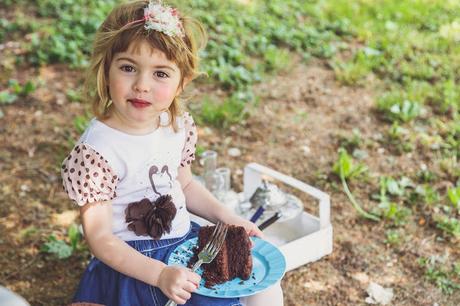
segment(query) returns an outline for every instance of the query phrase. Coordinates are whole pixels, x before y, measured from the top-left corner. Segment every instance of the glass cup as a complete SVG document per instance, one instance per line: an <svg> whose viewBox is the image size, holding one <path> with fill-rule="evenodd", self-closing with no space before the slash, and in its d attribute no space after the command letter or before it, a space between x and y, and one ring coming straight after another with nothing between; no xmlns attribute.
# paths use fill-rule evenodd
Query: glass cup
<svg viewBox="0 0 460 306"><path fill-rule="evenodd" d="M210 172L214 172L216 170L217 164L217 157L218 155L216 151L210 150L208 150L203 152L200 159L200 163L204 168L204 173Z"/></svg>
<svg viewBox="0 0 460 306"><path fill-rule="evenodd" d="M215 193L218 188L218 184L217 177L215 172L217 164L217 152L212 150L208 150L204 152L203 152L201 156L200 163L204 168L204 172L203 177L205 185L205 187L213 193Z"/></svg>
<svg viewBox="0 0 460 306"><path fill-rule="evenodd" d="M217 174L219 184L216 196L223 204L234 212L237 212L239 203L239 199L238 195L235 191L231 189L231 172L230 168L225 167L221 167L216 169L216 176Z"/></svg>
<svg viewBox="0 0 460 306"><path fill-rule="evenodd" d="M231 186L231 172L230 168L225 167L221 167L216 169L216 172L217 176L221 179L219 179L222 185L220 189L221 190L225 192L230 190Z"/></svg>

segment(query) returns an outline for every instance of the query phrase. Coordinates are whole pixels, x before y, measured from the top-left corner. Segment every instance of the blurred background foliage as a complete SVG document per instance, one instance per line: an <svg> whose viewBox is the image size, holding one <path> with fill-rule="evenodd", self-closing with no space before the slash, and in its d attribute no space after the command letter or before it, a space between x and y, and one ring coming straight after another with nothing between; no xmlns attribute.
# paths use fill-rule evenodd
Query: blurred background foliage
<svg viewBox="0 0 460 306"><path fill-rule="evenodd" d="M429 163L443 169L442 177L454 185L441 193L432 186L441 178L427 167L421 169L414 178L409 179L403 174L399 177L382 176L378 192L371 197L379 204L369 213L388 224L387 241L390 245L398 245L404 235L401 229L410 219L412 212L422 208L426 214L433 214L432 221L445 239L460 239L460 163L460 123L459 119L460 91L460 0L219 0L176 0L168 2L203 21L209 33L209 44L203 52L202 68L210 77L199 81L224 93L216 97L210 92L192 111L197 122L220 128L241 122L260 101L252 87L274 74L283 73L288 77L293 66L318 59L334 71L337 81L344 86L359 86L371 88L376 98L375 109L386 131L382 139L377 140L393 154L409 153L421 147L431 151L435 157ZM62 64L81 72L88 64L93 35L106 15L119 0L1 0L0 5L0 45L15 43L19 52L6 55L1 61L0 88L0 119L2 108L31 93L40 85L34 79L21 83L11 77L22 67ZM341 155L334 168L351 170L339 172L344 180L363 180L366 176L366 165L352 165L353 158L358 158L359 149L374 140L362 139L360 134L354 131L349 137L341 140ZM426 268L426 276L447 293L459 288L460 264L455 264L448 269L432 258L423 258L419 264ZM78 88L68 90L65 95L73 103L83 102ZM91 115L87 114L75 119L75 130L82 131ZM55 239L51 239L47 251L60 250L65 256L76 247L56 248Z"/></svg>
<svg viewBox="0 0 460 306"><path fill-rule="evenodd" d="M357 86L367 84L370 74L384 81L384 93L378 100L378 107L383 116L391 122L408 122L423 115L423 105L430 105L436 112L456 118L459 104L460 32L459 1L397 0L354 1L338 0L264 0L241 0L237 1L207 0L169 1L203 22L208 30L210 39L207 48L201 53L204 59L202 68L210 77L208 81L220 87L228 93L228 98L220 107L225 120L218 120L210 115L201 119L211 124L218 122L229 124L237 122L245 103L255 102L256 98L251 92L251 86L261 81L266 75L289 70L295 57L307 62L312 57L326 59L335 72L338 80L346 85ZM108 12L120 0L34 0L4 0L2 5L11 9L0 20L0 42L19 41L25 51L7 70L21 64L44 65L55 63L64 63L75 69L84 68L88 63L93 34Z"/></svg>

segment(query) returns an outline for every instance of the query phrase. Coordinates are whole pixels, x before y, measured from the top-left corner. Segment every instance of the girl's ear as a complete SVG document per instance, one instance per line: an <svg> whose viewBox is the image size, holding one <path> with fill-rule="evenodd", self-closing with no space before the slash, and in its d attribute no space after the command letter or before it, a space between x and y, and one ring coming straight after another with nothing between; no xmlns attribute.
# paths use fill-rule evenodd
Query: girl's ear
<svg viewBox="0 0 460 306"><path fill-rule="evenodd" d="M192 78L191 77L188 77L184 78L184 83L183 87L185 88L192 80Z"/></svg>
<svg viewBox="0 0 460 306"><path fill-rule="evenodd" d="M178 86L176 93L177 96L180 95L185 88L192 80L192 78L184 78L182 86Z"/></svg>
<svg viewBox="0 0 460 306"><path fill-rule="evenodd" d="M185 88L192 80L192 78L190 77L185 77L184 79L182 88Z"/></svg>

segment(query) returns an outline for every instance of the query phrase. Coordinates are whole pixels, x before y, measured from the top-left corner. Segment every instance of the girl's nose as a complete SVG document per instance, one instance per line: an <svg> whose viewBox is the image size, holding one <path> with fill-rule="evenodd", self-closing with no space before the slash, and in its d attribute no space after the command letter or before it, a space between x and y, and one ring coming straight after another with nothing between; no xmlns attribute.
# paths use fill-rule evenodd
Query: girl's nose
<svg viewBox="0 0 460 306"><path fill-rule="evenodd" d="M148 92L150 87L149 85L148 77L143 75L139 75L134 84L134 90L138 92Z"/></svg>

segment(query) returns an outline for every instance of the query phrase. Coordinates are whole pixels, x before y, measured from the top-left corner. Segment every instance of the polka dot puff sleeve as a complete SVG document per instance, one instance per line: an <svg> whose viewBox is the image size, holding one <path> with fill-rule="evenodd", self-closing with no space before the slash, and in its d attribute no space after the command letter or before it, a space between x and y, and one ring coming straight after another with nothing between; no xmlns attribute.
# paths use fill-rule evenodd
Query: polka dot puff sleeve
<svg viewBox="0 0 460 306"><path fill-rule="evenodd" d="M116 184L118 180L117 176L108 164L104 157L87 145L80 144L75 147L64 161L61 170L61 174L63 181L63 186L70 199L74 200L80 206L90 203L110 200L116 197Z"/></svg>
<svg viewBox="0 0 460 306"><path fill-rule="evenodd" d="M185 139L185 144L182 152L181 167L188 165L195 159L195 155L197 139L197 131L196 126L192 117L189 113L185 113L183 117L184 117Z"/></svg>

